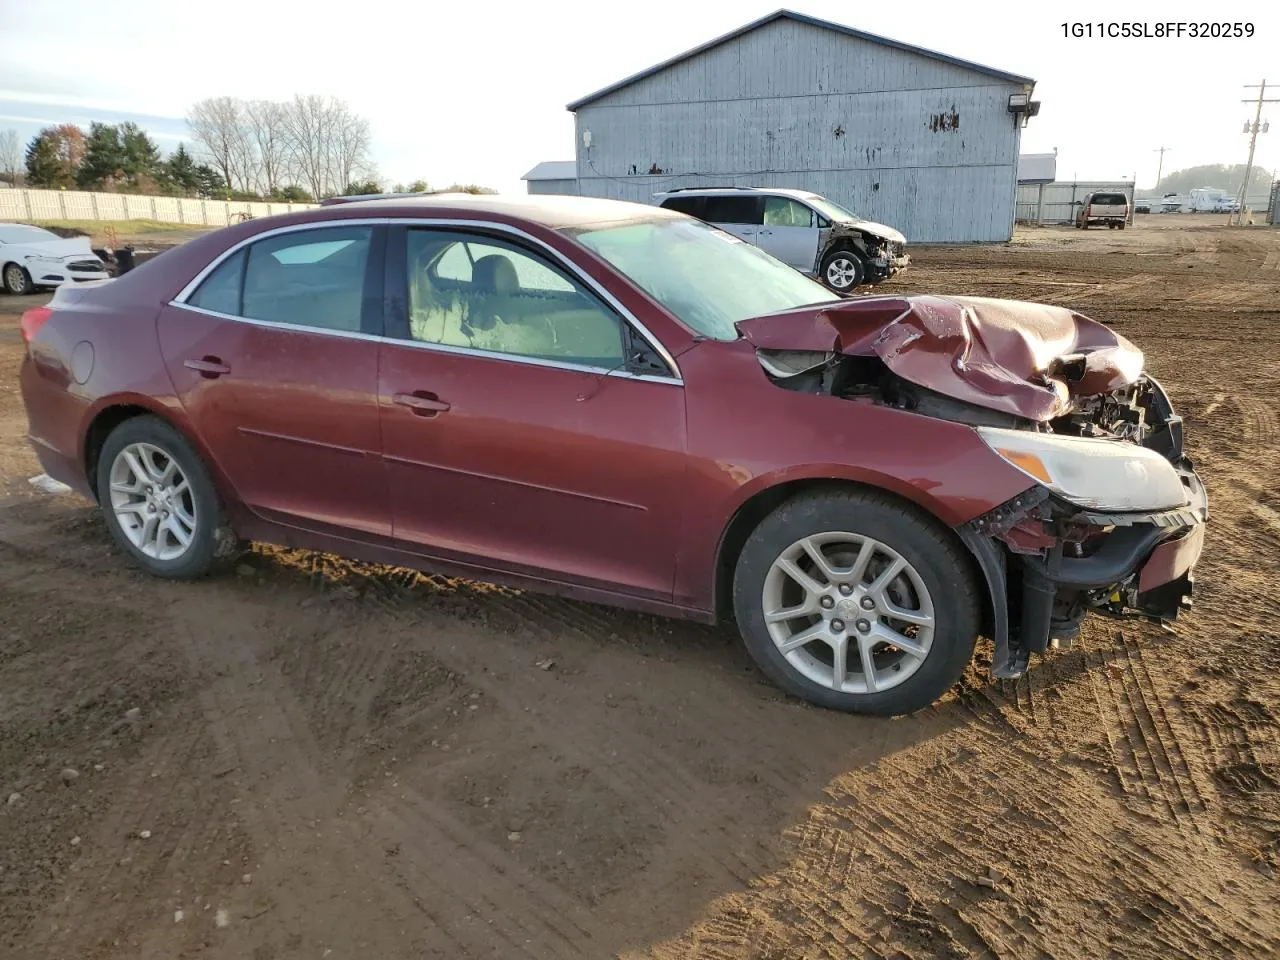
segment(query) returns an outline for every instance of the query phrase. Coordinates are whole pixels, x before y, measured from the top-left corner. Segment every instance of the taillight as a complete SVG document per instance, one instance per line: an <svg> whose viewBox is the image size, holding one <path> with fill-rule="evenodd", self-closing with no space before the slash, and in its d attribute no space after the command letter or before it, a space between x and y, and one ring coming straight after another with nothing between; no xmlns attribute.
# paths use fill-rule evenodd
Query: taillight
<svg viewBox="0 0 1280 960"><path fill-rule="evenodd" d="M39 330L51 316L54 310L46 306L29 309L22 314L20 322L21 335L24 343L29 344Z"/></svg>

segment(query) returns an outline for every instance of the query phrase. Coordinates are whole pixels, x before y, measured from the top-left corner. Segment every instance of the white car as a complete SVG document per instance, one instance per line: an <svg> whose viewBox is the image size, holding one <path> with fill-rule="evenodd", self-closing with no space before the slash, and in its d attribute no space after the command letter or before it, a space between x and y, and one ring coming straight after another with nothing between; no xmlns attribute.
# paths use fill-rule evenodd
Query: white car
<svg viewBox="0 0 1280 960"><path fill-rule="evenodd" d="M27 224L0 223L0 277L7 292L17 295L31 293L38 287L54 287L65 283L108 279L109 275L103 262L94 254L87 237L62 238L47 230Z"/></svg>

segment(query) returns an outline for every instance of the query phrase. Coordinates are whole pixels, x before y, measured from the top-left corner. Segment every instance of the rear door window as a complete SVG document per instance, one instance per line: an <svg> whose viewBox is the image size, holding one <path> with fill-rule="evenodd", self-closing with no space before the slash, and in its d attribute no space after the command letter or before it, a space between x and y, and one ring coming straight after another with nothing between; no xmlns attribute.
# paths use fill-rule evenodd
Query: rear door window
<svg viewBox="0 0 1280 960"><path fill-rule="evenodd" d="M357 226L297 230L259 240L225 259L185 301L190 307L220 314L288 325L346 332L362 332L366 278L375 227Z"/></svg>
<svg viewBox="0 0 1280 960"><path fill-rule="evenodd" d="M1125 196L1120 194L1095 194L1091 200L1091 204L1106 206L1120 206L1126 204L1127 200Z"/></svg>
<svg viewBox="0 0 1280 960"><path fill-rule="evenodd" d="M763 198L751 195L741 196L706 196L706 211L702 219L712 223L741 224L751 224L758 225L762 223L763 205Z"/></svg>
<svg viewBox="0 0 1280 960"><path fill-rule="evenodd" d="M259 241L250 247L244 273L241 316L278 323L358 333L361 329L365 277L373 230L372 226L327 228L294 232Z"/></svg>

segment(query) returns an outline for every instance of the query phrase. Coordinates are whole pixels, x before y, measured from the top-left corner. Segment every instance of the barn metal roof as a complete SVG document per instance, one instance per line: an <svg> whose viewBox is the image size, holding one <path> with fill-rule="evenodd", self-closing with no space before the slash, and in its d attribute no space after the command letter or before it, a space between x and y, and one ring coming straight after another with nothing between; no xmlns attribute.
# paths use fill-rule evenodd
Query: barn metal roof
<svg viewBox="0 0 1280 960"><path fill-rule="evenodd" d="M774 12L597 91L567 105L567 109L571 112L681 62L778 20L787 19L839 33L970 70L1012 83L1034 85L1033 79L855 29L844 25L780 8Z"/></svg>
<svg viewBox="0 0 1280 960"><path fill-rule="evenodd" d="M542 161L520 178L527 181L534 180L546 180L575 179L577 175L577 163L574 159L566 161Z"/></svg>

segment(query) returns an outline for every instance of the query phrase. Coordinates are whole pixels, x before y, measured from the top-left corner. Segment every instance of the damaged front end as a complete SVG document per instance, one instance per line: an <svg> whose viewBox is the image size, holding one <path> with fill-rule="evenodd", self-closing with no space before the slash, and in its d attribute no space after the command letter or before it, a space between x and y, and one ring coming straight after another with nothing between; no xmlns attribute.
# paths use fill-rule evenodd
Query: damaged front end
<svg viewBox="0 0 1280 960"><path fill-rule="evenodd" d="M1183 450L1183 425L1160 384L1144 373L1142 352L1105 326L1064 308L975 298L872 298L743 321L738 329L754 345L763 370L778 387L895 408L972 426L997 458L1024 473L1032 483L1023 493L960 526L956 532L977 560L992 598L988 632L995 641L994 676L1013 679L1026 671L1030 654L1072 642L1087 612L1168 622L1190 603L1194 566L1201 552L1208 507L1206 492Z"/></svg>

